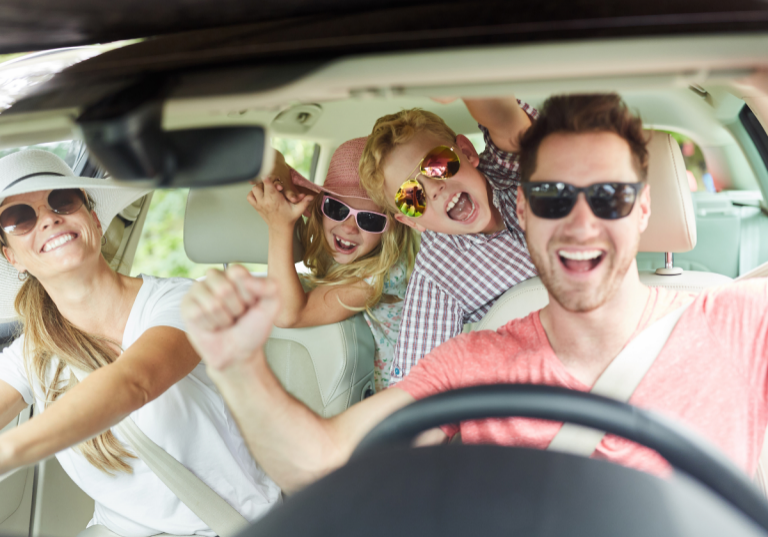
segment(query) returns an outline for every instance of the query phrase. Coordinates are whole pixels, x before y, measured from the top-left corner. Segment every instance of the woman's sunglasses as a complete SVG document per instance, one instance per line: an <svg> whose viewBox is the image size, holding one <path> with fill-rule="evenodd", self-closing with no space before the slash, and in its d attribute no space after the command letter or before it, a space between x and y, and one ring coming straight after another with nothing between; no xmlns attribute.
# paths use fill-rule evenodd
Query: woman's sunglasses
<svg viewBox="0 0 768 537"><path fill-rule="evenodd" d="M426 194L422 183L415 179L409 179L418 168L419 175L434 179L444 180L454 176L460 168L460 159L454 148L446 146L438 146L427 153L414 170L409 174L408 178L399 188L395 196L395 204L404 215L412 217L421 217L426 208Z"/></svg>
<svg viewBox="0 0 768 537"><path fill-rule="evenodd" d="M351 216L355 217L358 227L362 230L369 233L378 234L382 233L388 228L388 218L384 214L363 210L357 210L350 207L337 199L324 195L321 207L322 213L330 219L341 223Z"/></svg>
<svg viewBox="0 0 768 537"><path fill-rule="evenodd" d="M33 230L38 220L38 214L35 208L25 203L21 203L0 208L0 227L6 233L17 236L26 234ZM74 213L88 202L85 193L79 189L59 189L50 191L47 199L47 203L51 211L60 215L68 215Z"/></svg>
<svg viewBox="0 0 768 537"><path fill-rule="evenodd" d="M552 219L564 218L570 213L575 205L580 191L584 193L589 206L596 217L603 219L613 220L625 217L632 211L638 192L645 183L624 183L620 182L598 183L581 188L562 182L523 182L522 187L529 205L534 215L541 218Z"/></svg>

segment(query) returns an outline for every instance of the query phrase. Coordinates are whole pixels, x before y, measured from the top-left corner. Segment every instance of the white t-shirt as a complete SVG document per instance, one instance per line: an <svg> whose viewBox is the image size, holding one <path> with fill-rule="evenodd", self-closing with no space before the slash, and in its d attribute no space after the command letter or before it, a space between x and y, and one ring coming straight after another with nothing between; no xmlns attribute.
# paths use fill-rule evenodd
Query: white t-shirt
<svg viewBox="0 0 768 537"><path fill-rule="evenodd" d="M253 460L221 396L205 372L205 366L201 363L188 375L156 399L131 414L131 418L145 434L179 461L221 496L249 521L255 521L280 501L280 489ZM198 534L212 537L216 534L175 496L159 478L140 459L126 459L133 469L133 474L120 473L110 476L94 467L75 449L69 448L56 455L63 468L78 486L96 501L94 516L89 525L102 524L118 534L127 537L144 537L162 533L181 535ZM179 310L181 300L193 281L180 278L163 279L142 275L144 281L131 310L122 341L123 348L127 349L148 329L155 326L168 326L184 330ZM36 384L34 395L24 367L22 352L22 336L0 355L0 379L14 387L29 405L36 399L35 412L40 413L44 408L41 388ZM122 441L120 435L113 429L113 434Z"/></svg>

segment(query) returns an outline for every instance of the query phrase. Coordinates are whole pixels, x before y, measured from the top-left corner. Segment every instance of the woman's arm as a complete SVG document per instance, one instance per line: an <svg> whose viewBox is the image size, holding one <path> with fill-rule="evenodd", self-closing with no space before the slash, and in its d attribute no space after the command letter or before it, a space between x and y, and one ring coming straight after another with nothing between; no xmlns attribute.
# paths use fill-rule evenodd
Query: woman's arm
<svg viewBox="0 0 768 537"><path fill-rule="evenodd" d="M30 421L0 436L0 475L20 466L33 464L69 447L76 445L103 432L160 395L191 372L200 361L182 330L164 326L158 326L149 329L112 364L96 370L59 400Z"/></svg>
<svg viewBox="0 0 768 537"><path fill-rule="evenodd" d="M10 385L0 379L0 430L7 425L23 410L27 407L27 406L20 393Z"/></svg>

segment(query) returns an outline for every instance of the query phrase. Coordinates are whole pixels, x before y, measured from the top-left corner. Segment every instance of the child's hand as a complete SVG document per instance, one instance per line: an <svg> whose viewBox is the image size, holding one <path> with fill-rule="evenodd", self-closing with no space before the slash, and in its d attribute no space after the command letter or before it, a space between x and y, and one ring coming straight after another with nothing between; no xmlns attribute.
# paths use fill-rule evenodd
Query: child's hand
<svg viewBox="0 0 768 537"><path fill-rule="evenodd" d="M273 178L269 177L254 185L247 198L248 202L255 208L271 228L283 227L293 229L294 224L304 212L314 197L310 195L301 195L296 203L291 202L277 189Z"/></svg>
<svg viewBox="0 0 768 537"><path fill-rule="evenodd" d="M271 178L276 190L282 193L288 201L295 204L300 202L308 195L313 194L305 188L293 184L292 168L286 162L284 156L279 151L275 151L275 163L268 177ZM255 185L258 182L254 180L250 182Z"/></svg>
<svg viewBox="0 0 768 537"><path fill-rule="evenodd" d="M252 276L245 268L239 265L233 265L224 272L214 269L208 271L205 279L194 283L181 303L181 314L187 328L187 336L195 349L207 365L218 370L224 370L233 365L253 359L257 352L267 341L280 305L277 287L271 280Z"/></svg>

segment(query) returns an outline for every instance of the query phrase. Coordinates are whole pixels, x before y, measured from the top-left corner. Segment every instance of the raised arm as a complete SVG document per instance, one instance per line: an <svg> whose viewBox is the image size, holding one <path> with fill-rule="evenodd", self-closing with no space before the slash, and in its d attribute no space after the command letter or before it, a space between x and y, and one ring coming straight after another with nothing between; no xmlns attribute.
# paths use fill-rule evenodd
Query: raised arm
<svg viewBox="0 0 768 537"><path fill-rule="evenodd" d="M272 178L268 178L256 185L248 196L249 203L258 211L269 227L268 266L268 274L278 285L282 306L274 321L275 325L282 328L293 328L322 325L339 322L354 315L356 311L345 306L356 308L363 307L373 289L363 281L339 286L320 286L308 292L304 291L294 265L292 244L295 225L313 198L308 196L298 203L291 203L278 191Z"/></svg>
<svg viewBox="0 0 768 537"><path fill-rule="evenodd" d="M210 274L206 280L196 283L182 304L182 311L191 341L208 366L208 372L224 396L254 457L276 483L289 492L299 489L345 463L360 440L383 418L414 400L410 395L400 389L389 389L365 400L332 419L323 419L285 392L267 364L263 349L280 306L280 296L274 282L252 277L242 266L232 266L224 273ZM441 431L431 431L424 443L437 443L446 437Z"/></svg>
<svg viewBox="0 0 768 537"><path fill-rule="evenodd" d="M519 105L517 99L513 96L493 99L463 99L470 113L477 122L487 128L495 145L501 150L515 153L519 152L518 140L520 135L532 124L528 115Z"/></svg>
<svg viewBox="0 0 768 537"><path fill-rule="evenodd" d="M0 474L44 459L64 449L78 444L103 432L160 395L192 371L200 360L182 331L175 328L159 326L149 329L112 364L98 369L34 419L0 436Z"/></svg>

